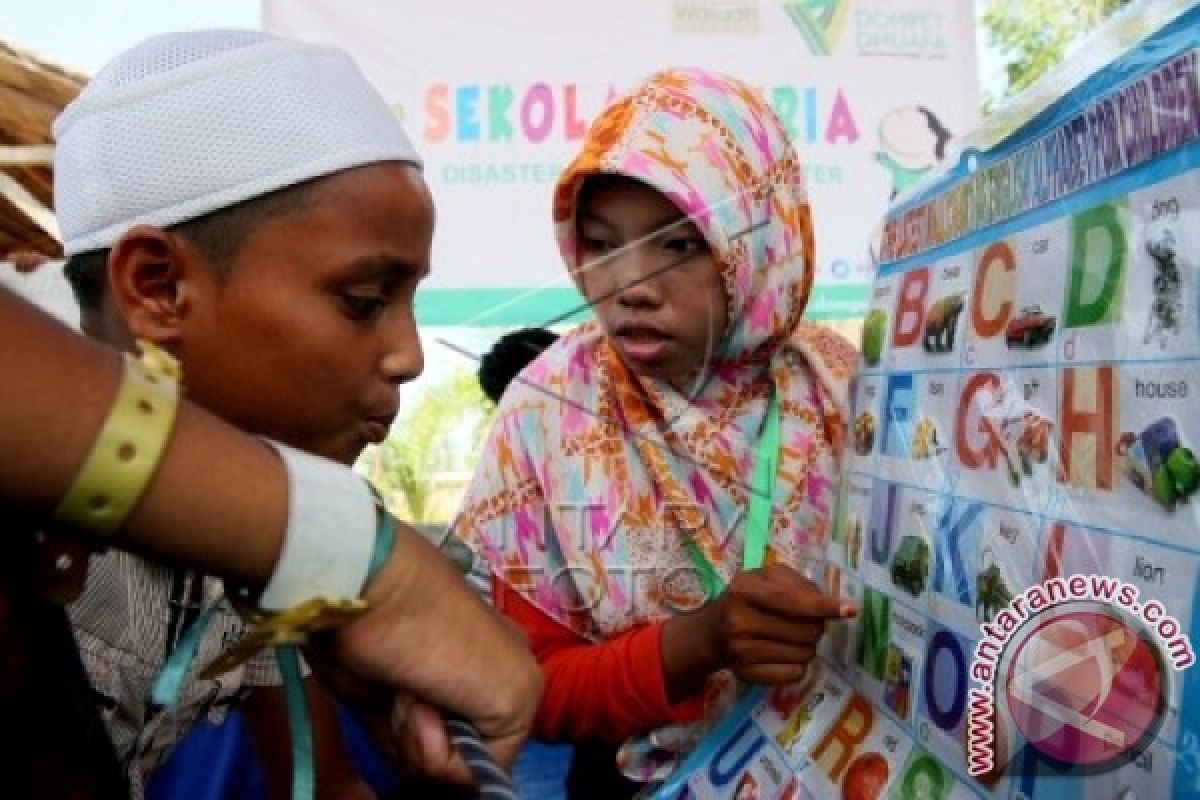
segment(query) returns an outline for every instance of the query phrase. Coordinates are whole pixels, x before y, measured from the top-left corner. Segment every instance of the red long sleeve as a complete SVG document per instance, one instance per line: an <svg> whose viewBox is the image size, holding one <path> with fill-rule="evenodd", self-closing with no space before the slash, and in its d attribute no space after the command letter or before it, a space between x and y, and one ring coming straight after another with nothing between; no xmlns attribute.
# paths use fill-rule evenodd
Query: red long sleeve
<svg viewBox="0 0 1200 800"><path fill-rule="evenodd" d="M560 624L507 585L494 578L493 589L497 607L524 631L545 674L545 690L535 723L534 735L546 741L578 741L595 740L616 743L633 736L640 736L665 725L696 721L703 711L703 695L673 705L668 701L662 666L661 647L662 623L638 627L606 642L593 643Z"/></svg>

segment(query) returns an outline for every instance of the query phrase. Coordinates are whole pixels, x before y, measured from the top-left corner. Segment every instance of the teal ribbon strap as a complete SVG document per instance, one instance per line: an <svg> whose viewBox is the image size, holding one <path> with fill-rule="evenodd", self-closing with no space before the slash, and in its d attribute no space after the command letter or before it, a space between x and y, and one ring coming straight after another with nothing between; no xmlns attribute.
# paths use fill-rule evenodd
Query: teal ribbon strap
<svg viewBox="0 0 1200 800"><path fill-rule="evenodd" d="M275 647L275 655L281 674L284 686L292 749L292 800L312 800L315 795L315 762L313 750L313 732L308 704L305 692L298 648L293 645Z"/></svg>
<svg viewBox="0 0 1200 800"><path fill-rule="evenodd" d="M292 800L313 800L315 793L315 762L314 758L311 715L306 696L298 649L294 646L276 647L276 657L281 673L285 692L292 748ZM377 490L372 485L371 489L376 501L378 522L372 557L368 567L367 582L374 578L387 562L393 548L396 536L395 521L387 511Z"/></svg>
<svg viewBox="0 0 1200 800"><path fill-rule="evenodd" d="M156 677L152 687L151 700L154 705L165 708L172 706L177 702L185 679L194 660L200 644L213 619L218 603L214 601L206 605L192 624L187 630L165 662Z"/></svg>

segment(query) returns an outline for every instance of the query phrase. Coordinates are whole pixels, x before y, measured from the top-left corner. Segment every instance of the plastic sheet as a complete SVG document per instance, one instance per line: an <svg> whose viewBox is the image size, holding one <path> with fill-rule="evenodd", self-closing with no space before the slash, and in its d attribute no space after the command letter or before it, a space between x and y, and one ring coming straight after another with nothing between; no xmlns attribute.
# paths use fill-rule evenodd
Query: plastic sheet
<svg viewBox="0 0 1200 800"><path fill-rule="evenodd" d="M827 587L859 602L860 619L828 631L820 660L801 685L751 693L657 796L676 798L930 798L1190 798L1200 796L1200 676L1190 642L1200 641L1200 465L1200 57L1200 11L1191 2L1140 3L1078 51L1071 64L965 141L955 167L901 197L883 223L878 274L866 323L840 507L826 567Z"/></svg>

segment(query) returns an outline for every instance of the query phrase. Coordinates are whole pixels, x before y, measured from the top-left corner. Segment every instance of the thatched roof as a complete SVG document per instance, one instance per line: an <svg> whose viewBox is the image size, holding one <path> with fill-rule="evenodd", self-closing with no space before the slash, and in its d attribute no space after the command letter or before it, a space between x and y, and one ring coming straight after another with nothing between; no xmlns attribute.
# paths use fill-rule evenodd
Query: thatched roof
<svg viewBox="0 0 1200 800"><path fill-rule="evenodd" d="M52 215L52 148L51 123L64 106L81 90L86 78L0 40L0 258L14 250L29 249L55 256L62 255Z"/></svg>

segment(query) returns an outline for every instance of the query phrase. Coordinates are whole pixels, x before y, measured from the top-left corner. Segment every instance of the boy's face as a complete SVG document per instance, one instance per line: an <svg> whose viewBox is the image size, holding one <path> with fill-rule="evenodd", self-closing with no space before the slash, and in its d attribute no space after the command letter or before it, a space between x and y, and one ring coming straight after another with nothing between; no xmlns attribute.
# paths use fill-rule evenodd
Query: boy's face
<svg viewBox="0 0 1200 800"><path fill-rule="evenodd" d="M577 230L580 254L577 281L622 358L636 374L670 381L683 379L713 358L728 321L727 297L719 267L704 236L667 197L645 185L632 180L607 181L586 194L577 214Z"/></svg>
<svg viewBox="0 0 1200 800"><path fill-rule="evenodd" d="M187 315L180 325L176 350L183 364L185 388L192 399L241 428L347 464L352 463L367 444L383 440L398 409L398 385L419 375L424 362L414 318L413 298L418 282L428 272L434 220L433 201L417 169L388 162L348 170L320 180L303 209L271 217L245 239L222 277L207 269L197 272Z"/></svg>

